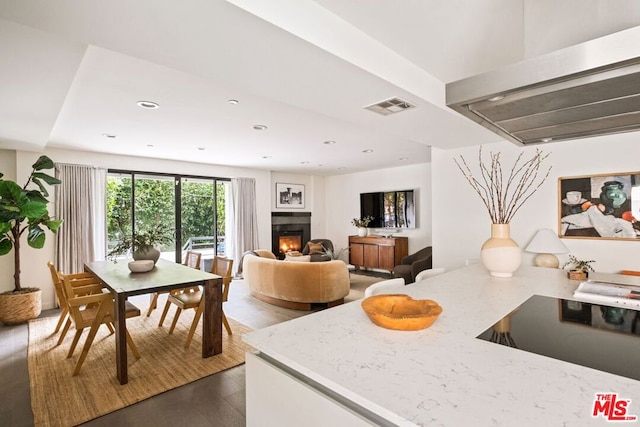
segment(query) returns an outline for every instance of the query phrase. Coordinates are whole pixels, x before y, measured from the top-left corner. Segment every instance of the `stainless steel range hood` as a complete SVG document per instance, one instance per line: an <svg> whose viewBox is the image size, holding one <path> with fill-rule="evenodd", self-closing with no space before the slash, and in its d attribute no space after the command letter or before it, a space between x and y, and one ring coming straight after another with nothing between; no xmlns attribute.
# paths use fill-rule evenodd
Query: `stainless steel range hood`
<svg viewBox="0 0 640 427"><path fill-rule="evenodd" d="M524 145L640 130L640 26L626 30L511 65L504 68L450 83L446 85L446 102L448 106L505 138L518 144Z"/></svg>

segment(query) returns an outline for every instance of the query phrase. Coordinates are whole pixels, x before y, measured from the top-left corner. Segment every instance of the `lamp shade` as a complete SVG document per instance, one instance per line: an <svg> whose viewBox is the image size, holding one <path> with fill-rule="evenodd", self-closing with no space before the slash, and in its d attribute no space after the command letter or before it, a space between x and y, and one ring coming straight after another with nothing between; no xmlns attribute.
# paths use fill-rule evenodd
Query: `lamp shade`
<svg viewBox="0 0 640 427"><path fill-rule="evenodd" d="M560 262L554 254L559 253L566 253L570 251L568 249L551 229L540 229L533 238L525 250L526 252L538 253L534 261L535 266L553 268L558 268Z"/></svg>
<svg viewBox="0 0 640 427"><path fill-rule="evenodd" d="M539 229L524 251L535 253L547 253L556 254L567 253L570 251L559 238L556 233L549 229Z"/></svg>

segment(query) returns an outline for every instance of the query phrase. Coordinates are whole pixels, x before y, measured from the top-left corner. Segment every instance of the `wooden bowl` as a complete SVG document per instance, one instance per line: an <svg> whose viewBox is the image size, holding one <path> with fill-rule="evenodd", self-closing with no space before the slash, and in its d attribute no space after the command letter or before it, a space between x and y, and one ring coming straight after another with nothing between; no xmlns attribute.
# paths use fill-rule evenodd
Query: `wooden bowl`
<svg viewBox="0 0 640 427"><path fill-rule="evenodd" d="M436 301L430 300L415 300L409 296L404 294L389 294L387 295L377 295L369 297L363 300L361 304L363 309L374 324L389 329L410 331L424 329L432 325L443 310Z"/></svg>

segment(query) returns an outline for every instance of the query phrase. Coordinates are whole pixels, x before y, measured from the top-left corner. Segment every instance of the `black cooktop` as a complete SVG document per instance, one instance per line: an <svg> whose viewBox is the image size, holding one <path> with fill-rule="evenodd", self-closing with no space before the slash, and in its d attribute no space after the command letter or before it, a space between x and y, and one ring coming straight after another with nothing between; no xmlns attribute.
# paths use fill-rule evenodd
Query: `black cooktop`
<svg viewBox="0 0 640 427"><path fill-rule="evenodd" d="M638 380L640 379L640 311L595 304L535 295L476 338L588 367Z"/></svg>

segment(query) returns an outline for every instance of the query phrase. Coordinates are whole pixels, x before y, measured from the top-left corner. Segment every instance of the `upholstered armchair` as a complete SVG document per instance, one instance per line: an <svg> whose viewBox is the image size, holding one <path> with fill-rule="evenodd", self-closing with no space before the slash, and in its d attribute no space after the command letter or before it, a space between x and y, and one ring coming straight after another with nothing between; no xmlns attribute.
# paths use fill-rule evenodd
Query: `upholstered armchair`
<svg viewBox="0 0 640 427"><path fill-rule="evenodd" d="M401 260L401 264L394 267L393 273L393 277L398 278L403 278L406 284L415 282L416 275L424 270L432 268L432 247L430 246L422 249L411 255L403 257Z"/></svg>
<svg viewBox="0 0 640 427"><path fill-rule="evenodd" d="M302 255L310 255L310 261L313 262L328 261L332 259L325 254L325 250L329 250L333 251L334 247L332 241L328 239L313 239L306 243L306 244L302 251Z"/></svg>

